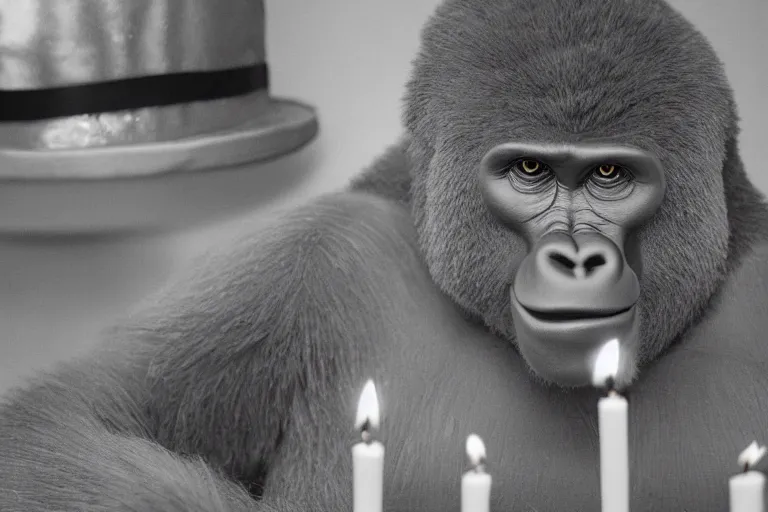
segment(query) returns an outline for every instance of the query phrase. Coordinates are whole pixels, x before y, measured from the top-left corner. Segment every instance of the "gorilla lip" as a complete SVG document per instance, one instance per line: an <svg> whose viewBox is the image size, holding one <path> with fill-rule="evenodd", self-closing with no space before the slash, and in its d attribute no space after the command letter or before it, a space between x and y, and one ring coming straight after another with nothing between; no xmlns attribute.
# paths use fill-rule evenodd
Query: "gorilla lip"
<svg viewBox="0 0 768 512"><path fill-rule="evenodd" d="M512 305L517 311L531 325L538 325L545 329L554 328L559 331L563 328L593 328L604 324L608 326L621 324L631 318L636 308L636 304L611 311L599 310L587 310L563 309L546 312L528 309L520 303L513 290L510 294Z"/></svg>
<svg viewBox="0 0 768 512"><path fill-rule="evenodd" d="M628 312L634 307L634 305L624 308L612 311L578 310L568 310L540 311L528 308L520 304L520 308L526 311L529 315L538 320L544 322L564 322L584 320L595 320L615 317Z"/></svg>

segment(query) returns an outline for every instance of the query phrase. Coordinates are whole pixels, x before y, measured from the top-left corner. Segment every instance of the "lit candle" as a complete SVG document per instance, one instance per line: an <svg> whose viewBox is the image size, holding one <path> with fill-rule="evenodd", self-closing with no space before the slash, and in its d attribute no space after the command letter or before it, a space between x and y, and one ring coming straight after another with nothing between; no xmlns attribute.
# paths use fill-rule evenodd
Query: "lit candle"
<svg viewBox="0 0 768 512"><path fill-rule="evenodd" d="M730 498L730 512L764 512L764 498L765 476L760 472L751 469L764 455L766 451L765 447L758 446L757 442L753 442L738 456L738 464L744 469L741 474L731 477L729 482Z"/></svg>
<svg viewBox="0 0 768 512"><path fill-rule="evenodd" d="M472 468L463 475L461 486L461 512L489 512L490 508L490 492L492 480L491 475L485 472L484 466L486 453L484 444L480 437L472 433L467 439L466 444L466 452L472 466Z"/></svg>
<svg viewBox="0 0 768 512"><path fill-rule="evenodd" d="M384 446L372 438L371 430L378 429L379 425L379 407L374 384L370 379L365 385L359 400L355 424L355 428L360 430L362 437L362 442L355 444L352 449L353 461L353 512L382 512L383 504L383 472Z"/></svg>
<svg viewBox="0 0 768 512"><path fill-rule="evenodd" d="M596 358L593 376L593 384L597 387L604 387L608 389L608 395L600 399L598 405L600 460L600 477L602 512L629 512L629 474L627 400L614 389L616 375L618 374L620 356L618 339L614 339L603 345Z"/></svg>

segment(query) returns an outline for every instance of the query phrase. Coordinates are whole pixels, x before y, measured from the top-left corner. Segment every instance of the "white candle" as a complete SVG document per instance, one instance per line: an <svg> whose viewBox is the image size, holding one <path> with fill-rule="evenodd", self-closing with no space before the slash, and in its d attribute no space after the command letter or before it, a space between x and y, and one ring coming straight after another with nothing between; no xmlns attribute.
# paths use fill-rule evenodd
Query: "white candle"
<svg viewBox="0 0 768 512"><path fill-rule="evenodd" d="M609 386L608 396L601 398L598 403L601 502L603 512L629 512L629 474L627 401L613 389L613 383L619 369L619 341L615 339L605 344L599 352L595 362L593 377L593 383L596 387Z"/></svg>
<svg viewBox="0 0 768 512"><path fill-rule="evenodd" d="M485 456L485 447L483 442L479 436L473 434L467 437L466 446L466 453L473 467L463 475L461 486L461 512L489 512L490 508L490 492L492 480L491 475L485 472L484 466Z"/></svg>
<svg viewBox="0 0 768 512"><path fill-rule="evenodd" d="M379 428L379 407L374 384L370 379L364 387L358 405L355 427L361 431L363 441L354 445L352 449L353 461L353 512L382 512L383 506L383 474L384 446L379 442L372 439L370 431Z"/></svg>
<svg viewBox="0 0 768 512"><path fill-rule="evenodd" d="M757 442L753 442L738 456L738 464L745 469L741 474L731 477L729 482L730 498L730 512L764 512L764 498L765 476L760 472L751 469L764 455L766 451L765 447L758 446Z"/></svg>

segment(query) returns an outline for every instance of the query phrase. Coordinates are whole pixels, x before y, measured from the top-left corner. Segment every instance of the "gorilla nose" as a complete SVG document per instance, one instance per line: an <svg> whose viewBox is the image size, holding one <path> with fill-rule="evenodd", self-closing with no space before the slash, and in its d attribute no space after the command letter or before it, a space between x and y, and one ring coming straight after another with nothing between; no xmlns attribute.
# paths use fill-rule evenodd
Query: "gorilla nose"
<svg viewBox="0 0 768 512"><path fill-rule="evenodd" d="M523 262L518 270L513 283L513 291L520 305L532 312L560 314L571 316L583 313L589 315L611 314L625 310L635 304L639 297L639 281L625 261L623 251L607 237L599 233L582 233L572 237L569 233L558 232L544 235L534 247L531 254Z"/></svg>
<svg viewBox="0 0 768 512"><path fill-rule="evenodd" d="M623 259L621 253L615 245L604 237L597 237L583 236L577 239L573 239L566 234L547 241L538 248L537 259L544 277L554 280L563 279L571 279L588 280L596 285L603 280L617 277L621 270Z"/></svg>

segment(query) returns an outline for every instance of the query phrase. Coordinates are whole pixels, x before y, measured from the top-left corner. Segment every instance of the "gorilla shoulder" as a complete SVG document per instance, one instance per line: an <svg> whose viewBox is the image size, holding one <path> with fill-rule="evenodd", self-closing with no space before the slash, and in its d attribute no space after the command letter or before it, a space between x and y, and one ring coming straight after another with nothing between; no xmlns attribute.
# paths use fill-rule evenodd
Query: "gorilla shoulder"
<svg viewBox="0 0 768 512"><path fill-rule="evenodd" d="M704 350L729 357L734 357L762 364L768 363L768 286L768 240L758 243L744 254L736 266L728 276L700 321L685 336L682 345L686 351Z"/></svg>

